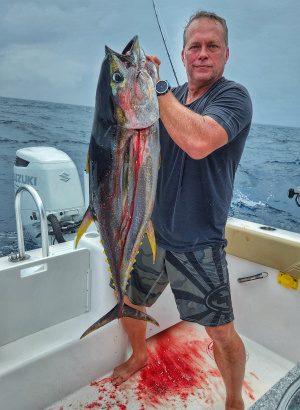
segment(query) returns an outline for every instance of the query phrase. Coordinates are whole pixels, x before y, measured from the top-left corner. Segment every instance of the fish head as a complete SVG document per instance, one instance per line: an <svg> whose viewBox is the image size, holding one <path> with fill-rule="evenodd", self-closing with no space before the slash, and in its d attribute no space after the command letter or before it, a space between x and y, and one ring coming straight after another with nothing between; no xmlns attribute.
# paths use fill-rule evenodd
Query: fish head
<svg viewBox="0 0 300 410"><path fill-rule="evenodd" d="M144 51L139 45L139 41L136 35L127 45L121 54L115 52L106 46L106 57L109 62L109 83L111 94L113 104L110 105L114 111L113 115L117 123L122 127L129 129L141 129L149 127L157 121L159 117L159 110L156 92L154 86L157 80L157 72L154 64L146 59Z"/></svg>

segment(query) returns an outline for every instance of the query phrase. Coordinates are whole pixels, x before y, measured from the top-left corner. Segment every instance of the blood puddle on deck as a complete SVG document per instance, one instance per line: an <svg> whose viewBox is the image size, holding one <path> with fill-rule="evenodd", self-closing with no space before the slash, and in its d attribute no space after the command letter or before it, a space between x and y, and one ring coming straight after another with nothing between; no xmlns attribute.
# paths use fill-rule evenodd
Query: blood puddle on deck
<svg viewBox="0 0 300 410"><path fill-rule="evenodd" d="M223 381L214 360L207 352L207 348L211 341L202 327L193 323L182 322L148 339L149 364L118 387L113 385L110 377L95 381L55 404L47 408L47 410L83 410L87 409L104 410L119 410L182 409L195 410L202 409L219 410L224 409L225 397L225 389ZM249 353L249 359L247 363L245 380L243 386L243 395L245 403L245 408L249 408L273 384L273 380L266 382L260 378L259 374L251 364L251 346L246 346ZM253 361L254 366L260 359Z"/></svg>

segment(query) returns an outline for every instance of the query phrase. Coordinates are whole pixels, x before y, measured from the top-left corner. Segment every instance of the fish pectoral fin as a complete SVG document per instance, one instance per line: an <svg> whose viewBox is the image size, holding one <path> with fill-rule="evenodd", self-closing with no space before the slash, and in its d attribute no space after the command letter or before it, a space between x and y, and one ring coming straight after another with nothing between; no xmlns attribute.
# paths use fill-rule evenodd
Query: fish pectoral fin
<svg viewBox="0 0 300 410"><path fill-rule="evenodd" d="M122 312L122 317L128 317L134 319L142 320L147 321L158 326L159 326L159 323L153 318L149 315L145 313L131 307L125 304L124 304Z"/></svg>
<svg viewBox="0 0 300 410"><path fill-rule="evenodd" d="M118 303L114 308L101 318L92 325L84 332L80 338L81 339L96 330L110 322L118 318L123 317L128 317L134 319L142 320L147 321L156 325L159 326L158 322L153 318L145 313L144 313L125 304L123 306L122 312L120 316L120 307Z"/></svg>
<svg viewBox="0 0 300 410"><path fill-rule="evenodd" d="M155 262L156 252L156 243L154 230L153 225L151 220L150 220L147 227L146 231L150 245L152 250L153 256L153 263Z"/></svg>
<svg viewBox="0 0 300 410"><path fill-rule="evenodd" d="M77 248L78 243L80 239L89 226L92 221L93 221L93 216L89 206L83 218L80 226L78 230L76 239L75 248Z"/></svg>

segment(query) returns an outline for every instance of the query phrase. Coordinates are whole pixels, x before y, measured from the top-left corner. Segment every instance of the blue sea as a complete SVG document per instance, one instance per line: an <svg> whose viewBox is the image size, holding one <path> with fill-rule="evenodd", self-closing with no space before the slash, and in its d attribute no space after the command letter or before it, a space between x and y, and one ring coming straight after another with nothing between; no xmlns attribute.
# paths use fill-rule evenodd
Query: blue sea
<svg viewBox="0 0 300 410"><path fill-rule="evenodd" d="M13 170L16 151L21 148L36 146L50 146L61 150L68 154L77 167L82 183L94 111L93 107L80 106L57 103L0 97L0 191L1 195L0 216L0 257L17 250L17 240L14 207L14 195ZM243 156L236 175L235 188L229 216L252 221L264 225L300 233L300 208L296 206L295 200L288 198L287 193L289 188L297 189L300 184L300 128L253 124L248 138ZM25 234L25 245L26 251L36 246Z"/></svg>

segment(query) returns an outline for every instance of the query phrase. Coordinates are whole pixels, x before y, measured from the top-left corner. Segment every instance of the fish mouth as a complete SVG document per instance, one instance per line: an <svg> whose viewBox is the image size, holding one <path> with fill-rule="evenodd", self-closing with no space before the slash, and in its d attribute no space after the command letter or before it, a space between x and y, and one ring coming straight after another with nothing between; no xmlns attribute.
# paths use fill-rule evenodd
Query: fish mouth
<svg viewBox="0 0 300 410"><path fill-rule="evenodd" d="M131 65L136 66L137 66L139 62L139 58L137 59L135 55L134 50L140 49L139 48L139 44L138 37L137 35L133 37L133 38L126 46L122 52L122 53L115 52L115 51L111 49L107 46L105 46L105 53L108 54L113 54L117 56L120 60Z"/></svg>

